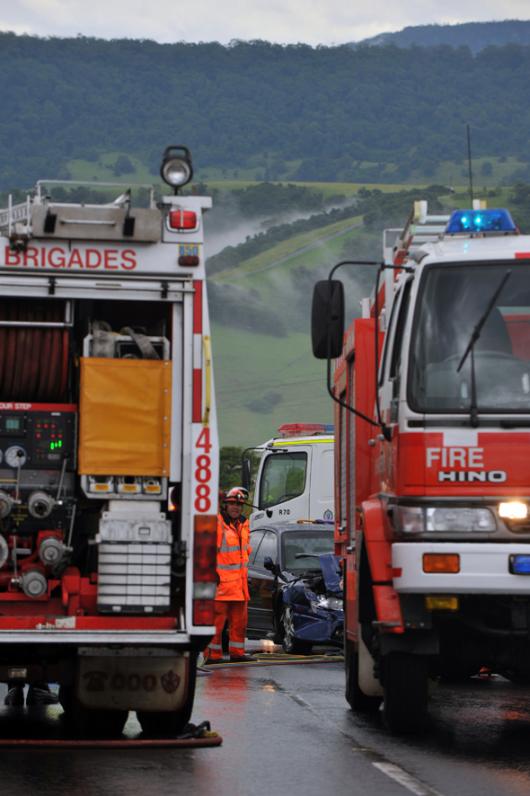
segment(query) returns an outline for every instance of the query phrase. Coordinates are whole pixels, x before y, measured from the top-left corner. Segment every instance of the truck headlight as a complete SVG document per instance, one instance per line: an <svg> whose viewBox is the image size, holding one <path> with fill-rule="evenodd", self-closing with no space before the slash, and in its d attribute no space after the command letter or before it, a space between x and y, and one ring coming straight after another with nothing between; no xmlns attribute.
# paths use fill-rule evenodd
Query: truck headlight
<svg viewBox="0 0 530 796"><path fill-rule="evenodd" d="M435 532L493 532L497 529L494 515L489 508L439 507L413 507L399 506L395 508L394 519L396 530L409 534L417 534Z"/></svg>

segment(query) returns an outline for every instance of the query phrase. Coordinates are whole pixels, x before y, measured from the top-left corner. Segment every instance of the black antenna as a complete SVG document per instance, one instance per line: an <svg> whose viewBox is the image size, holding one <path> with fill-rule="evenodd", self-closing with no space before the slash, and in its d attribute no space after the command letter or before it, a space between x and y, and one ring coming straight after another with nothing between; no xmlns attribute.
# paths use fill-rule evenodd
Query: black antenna
<svg viewBox="0 0 530 796"><path fill-rule="evenodd" d="M472 165L471 146L471 140L470 125L468 124L466 125L467 135L468 166L469 184L469 189L471 204L473 206L474 197L473 184Z"/></svg>

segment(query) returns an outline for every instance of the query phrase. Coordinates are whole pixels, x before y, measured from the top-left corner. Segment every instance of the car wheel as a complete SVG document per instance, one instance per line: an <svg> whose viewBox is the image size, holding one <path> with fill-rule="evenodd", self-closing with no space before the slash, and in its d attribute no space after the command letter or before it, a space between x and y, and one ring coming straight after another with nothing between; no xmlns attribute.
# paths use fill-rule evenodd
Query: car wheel
<svg viewBox="0 0 530 796"><path fill-rule="evenodd" d="M295 635L292 611L291 606L285 606L282 613L281 622L281 626L283 631L282 646L284 651L288 654L310 654L312 647L312 643L307 641L297 639Z"/></svg>
<svg viewBox="0 0 530 796"><path fill-rule="evenodd" d="M276 606L274 613L273 624L273 643L281 645L284 638L284 628L282 619L283 617L283 608L281 603Z"/></svg>

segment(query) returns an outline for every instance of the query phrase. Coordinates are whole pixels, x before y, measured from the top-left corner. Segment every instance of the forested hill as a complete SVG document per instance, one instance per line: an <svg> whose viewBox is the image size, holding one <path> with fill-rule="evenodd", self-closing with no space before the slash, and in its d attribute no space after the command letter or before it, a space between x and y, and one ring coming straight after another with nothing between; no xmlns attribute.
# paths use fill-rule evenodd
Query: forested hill
<svg viewBox="0 0 530 796"><path fill-rule="evenodd" d="M530 20L505 20L488 22L474 22L449 25L442 25L436 24L406 27L400 31L381 34L354 44L354 46L373 46L394 45L400 47L422 46L429 47L444 45L455 47L467 46L475 53L487 47L494 46L502 46L509 44L530 45Z"/></svg>
<svg viewBox="0 0 530 796"><path fill-rule="evenodd" d="M41 176L67 175L73 159L95 162L106 152L122 153L146 165L156 175L162 149L168 144L186 143L191 148L199 171L216 167L236 177L241 168L259 179L374 180L403 181L420 172L428 178L435 162L464 160L466 122L474 126L474 156L517 157L526 164L530 155L530 47L514 45L486 49L475 55L468 49L447 47L403 49L392 46L353 49L349 46L313 48L306 45L279 46L263 42L240 43L158 44L150 41L40 38L0 34L0 189L29 184Z"/></svg>

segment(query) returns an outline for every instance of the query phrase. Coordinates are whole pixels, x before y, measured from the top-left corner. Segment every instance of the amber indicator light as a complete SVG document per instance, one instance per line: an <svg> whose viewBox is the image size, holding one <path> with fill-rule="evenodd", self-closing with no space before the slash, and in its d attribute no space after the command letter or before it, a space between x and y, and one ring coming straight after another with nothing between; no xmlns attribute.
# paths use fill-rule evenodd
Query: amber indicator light
<svg viewBox="0 0 530 796"><path fill-rule="evenodd" d="M423 556L423 571L426 573L448 573L452 574L460 572L460 556L457 554L425 553Z"/></svg>

